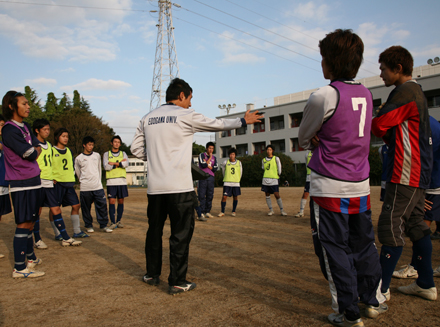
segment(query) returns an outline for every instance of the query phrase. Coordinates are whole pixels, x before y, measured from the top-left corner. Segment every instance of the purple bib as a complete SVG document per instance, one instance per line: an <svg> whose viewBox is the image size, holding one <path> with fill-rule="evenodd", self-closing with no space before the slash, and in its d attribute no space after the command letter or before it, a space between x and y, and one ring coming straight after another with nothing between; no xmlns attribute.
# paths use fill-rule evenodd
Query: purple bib
<svg viewBox="0 0 440 327"><path fill-rule="evenodd" d="M25 159L18 155L11 149L4 145L5 165L5 179L9 181L14 181L30 179L39 175L40 171L37 161L30 161ZM24 127L26 132L24 134L22 129L14 122L9 121L4 124L7 125L9 124L14 126L20 130L20 133L22 133L25 140L32 146L32 139L29 130L25 124Z"/></svg>
<svg viewBox="0 0 440 327"><path fill-rule="evenodd" d="M368 178L370 169L368 160L371 132L372 111L373 107L372 102L372 96L369 90L362 85L358 84L351 84L338 81L329 84L338 91L339 97L339 101L336 109L333 115L322 125L321 129L317 134L320 140L319 146L314 151L308 167L321 175L338 180L353 182L363 181Z"/></svg>

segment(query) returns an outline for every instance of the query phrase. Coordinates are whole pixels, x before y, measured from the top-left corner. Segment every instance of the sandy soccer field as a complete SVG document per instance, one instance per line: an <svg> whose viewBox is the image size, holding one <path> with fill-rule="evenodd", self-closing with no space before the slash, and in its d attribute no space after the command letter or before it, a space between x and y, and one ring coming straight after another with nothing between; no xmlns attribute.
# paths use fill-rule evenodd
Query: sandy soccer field
<svg viewBox="0 0 440 327"><path fill-rule="evenodd" d="M303 188L282 188L280 192L288 216L283 218L275 208L276 215L268 217L264 194L257 188L244 188L239 200L236 218L230 216L232 201L227 202L226 217L210 219L206 222L197 222L190 250L188 279L197 283L197 289L188 293L172 296L167 293L169 223L165 227L162 283L157 288L143 283L141 279L145 271L144 243L147 226L146 214L147 200L145 189L130 189L123 220L126 227L109 234L96 231L81 247L63 248L54 239L46 208L41 219L41 234L49 249L36 251L43 262L38 268L47 275L36 279L12 279L13 259L12 239L15 228L12 214L3 217L0 226L0 252L7 256L0 260L0 326L243 326L328 326L327 315L331 313L331 301L327 282L321 274L317 258L314 254L309 223L309 210L304 218L292 218L298 210ZM392 279L390 310L376 320L364 319L366 326L440 326L440 301L432 302L398 293L397 287L413 281ZM373 220L376 226L380 208L379 189L375 186L372 190ZM433 241L433 265L440 266L440 241ZM216 189L213 214L217 215L220 208L221 189ZM398 266L410 262L410 247L406 246ZM71 218L66 218L68 232L72 235ZM63 210L64 217L69 217L68 210ZM437 287L440 287L440 279L436 278Z"/></svg>

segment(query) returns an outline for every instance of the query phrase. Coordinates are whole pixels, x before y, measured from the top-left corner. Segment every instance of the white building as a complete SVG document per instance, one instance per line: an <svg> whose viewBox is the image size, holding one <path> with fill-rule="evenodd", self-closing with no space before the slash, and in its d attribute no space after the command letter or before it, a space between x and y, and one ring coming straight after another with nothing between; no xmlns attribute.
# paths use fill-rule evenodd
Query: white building
<svg viewBox="0 0 440 327"><path fill-rule="evenodd" d="M126 177L128 186L129 185L145 185L146 183L147 166L147 162L142 161L144 160L139 159L132 155L129 156L129 165L126 169L127 175Z"/></svg>
<svg viewBox="0 0 440 327"><path fill-rule="evenodd" d="M275 151L284 153L292 158L295 163L305 163L305 153L298 143L298 128L301 122L305 105L311 93L318 89L313 89L283 96L275 97L273 106L261 108L254 108L253 104L247 105L247 109L255 109L264 112L263 122L224 132L217 132L215 136L217 157L221 160L228 157L227 152L229 148L236 147L238 156L261 154L265 149L266 145L271 144L275 147ZM430 113L434 118L440 121L440 65L427 65L414 68L413 76L422 87L428 101ZM386 101L389 94L394 87L386 87L379 76L358 80L369 89L373 96L373 103L376 108ZM230 118L243 117L244 112L216 117L220 118ZM372 136L371 144L381 144L382 140Z"/></svg>

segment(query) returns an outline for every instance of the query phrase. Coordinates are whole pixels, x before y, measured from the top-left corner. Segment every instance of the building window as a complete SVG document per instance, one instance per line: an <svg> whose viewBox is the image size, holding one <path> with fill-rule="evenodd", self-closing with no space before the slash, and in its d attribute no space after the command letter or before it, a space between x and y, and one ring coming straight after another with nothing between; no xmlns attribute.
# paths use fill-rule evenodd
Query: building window
<svg viewBox="0 0 440 327"><path fill-rule="evenodd" d="M143 181L144 180L144 176L136 176L137 181Z"/></svg>
<svg viewBox="0 0 440 327"><path fill-rule="evenodd" d="M271 117L270 120L270 130L272 131L277 130L284 129L284 116L279 116L275 117Z"/></svg>
<svg viewBox="0 0 440 327"><path fill-rule="evenodd" d="M239 135L245 135L247 132L247 126L246 126L236 129L236 133L234 134Z"/></svg>
<svg viewBox="0 0 440 327"><path fill-rule="evenodd" d="M299 146L299 143L298 138L292 138L291 140L290 138L291 144L291 148L292 152L300 151L304 151L306 149L303 149L303 148Z"/></svg>
<svg viewBox="0 0 440 327"><path fill-rule="evenodd" d="M300 113L290 114L291 125L290 127L292 128L299 127L301 123L303 117L303 113L302 112Z"/></svg>
<svg viewBox="0 0 440 327"><path fill-rule="evenodd" d="M136 162L136 166L144 166L144 162Z"/></svg>
<svg viewBox="0 0 440 327"><path fill-rule="evenodd" d="M129 166L135 166L135 162L129 162Z"/></svg>
<svg viewBox="0 0 440 327"><path fill-rule="evenodd" d="M261 142L257 143L253 143L253 154L256 155L260 154L264 152L265 152L265 148L266 146L265 142Z"/></svg>
<svg viewBox="0 0 440 327"><path fill-rule="evenodd" d="M223 138L232 136L231 135L231 130L227 131L222 131L221 133L221 137Z"/></svg>
<svg viewBox="0 0 440 327"><path fill-rule="evenodd" d="M273 140L275 141L271 141L271 145L275 148L274 151L275 152L280 152L284 153L285 151L285 140Z"/></svg>
<svg viewBox="0 0 440 327"><path fill-rule="evenodd" d="M265 132L265 125L264 121L260 123L255 123L253 129L253 133L256 133Z"/></svg>
<svg viewBox="0 0 440 327"><path fill-rule="evenodd" d="M248 155L248 144L241 144L236 146L237 152L237 156L243 156Z"/></svg>
<svg viewBox="0 0 440 327"><path fill-rule="evenodd" d="M436 95L438 96L433 96L427 97L428 107L430 108L435 107L439 107L440 105L440 95Z"/></svg>
<svg viewBox="0 0 440 327"><path fill-rule="evenodd" d="M219 149L221 149L221 158L225 158L229 157L228 152L228 150L232 147L230 146L223 146Z"/></svg>

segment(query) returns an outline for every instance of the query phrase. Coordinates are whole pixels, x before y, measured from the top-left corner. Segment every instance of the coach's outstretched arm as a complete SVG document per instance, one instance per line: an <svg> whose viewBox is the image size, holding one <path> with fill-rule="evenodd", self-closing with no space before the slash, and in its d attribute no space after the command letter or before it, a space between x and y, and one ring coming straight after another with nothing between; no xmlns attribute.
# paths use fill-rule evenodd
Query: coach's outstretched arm
<svg viewBox="0 0 440 327"><path fill-rule="evenodd" d="M191 119L194 132L212 132L229 130L247 126L247 125L259 122L263 115L259 115L257 111L250 113L250 109L245 113L244 118L221 119L217 119L209 118L200 113L195 112L192 108L187 110L191 110L192 115L192 119Z"/></svg>
<svg viewBox="0 0 440 327"><path fill-rule="evenodd" d="M131 151L134 156L144 161L147 161L147 157L146 146L144 130L144 119L141 119L136 130L136 132L131 145L130 148Z"/></svg>

